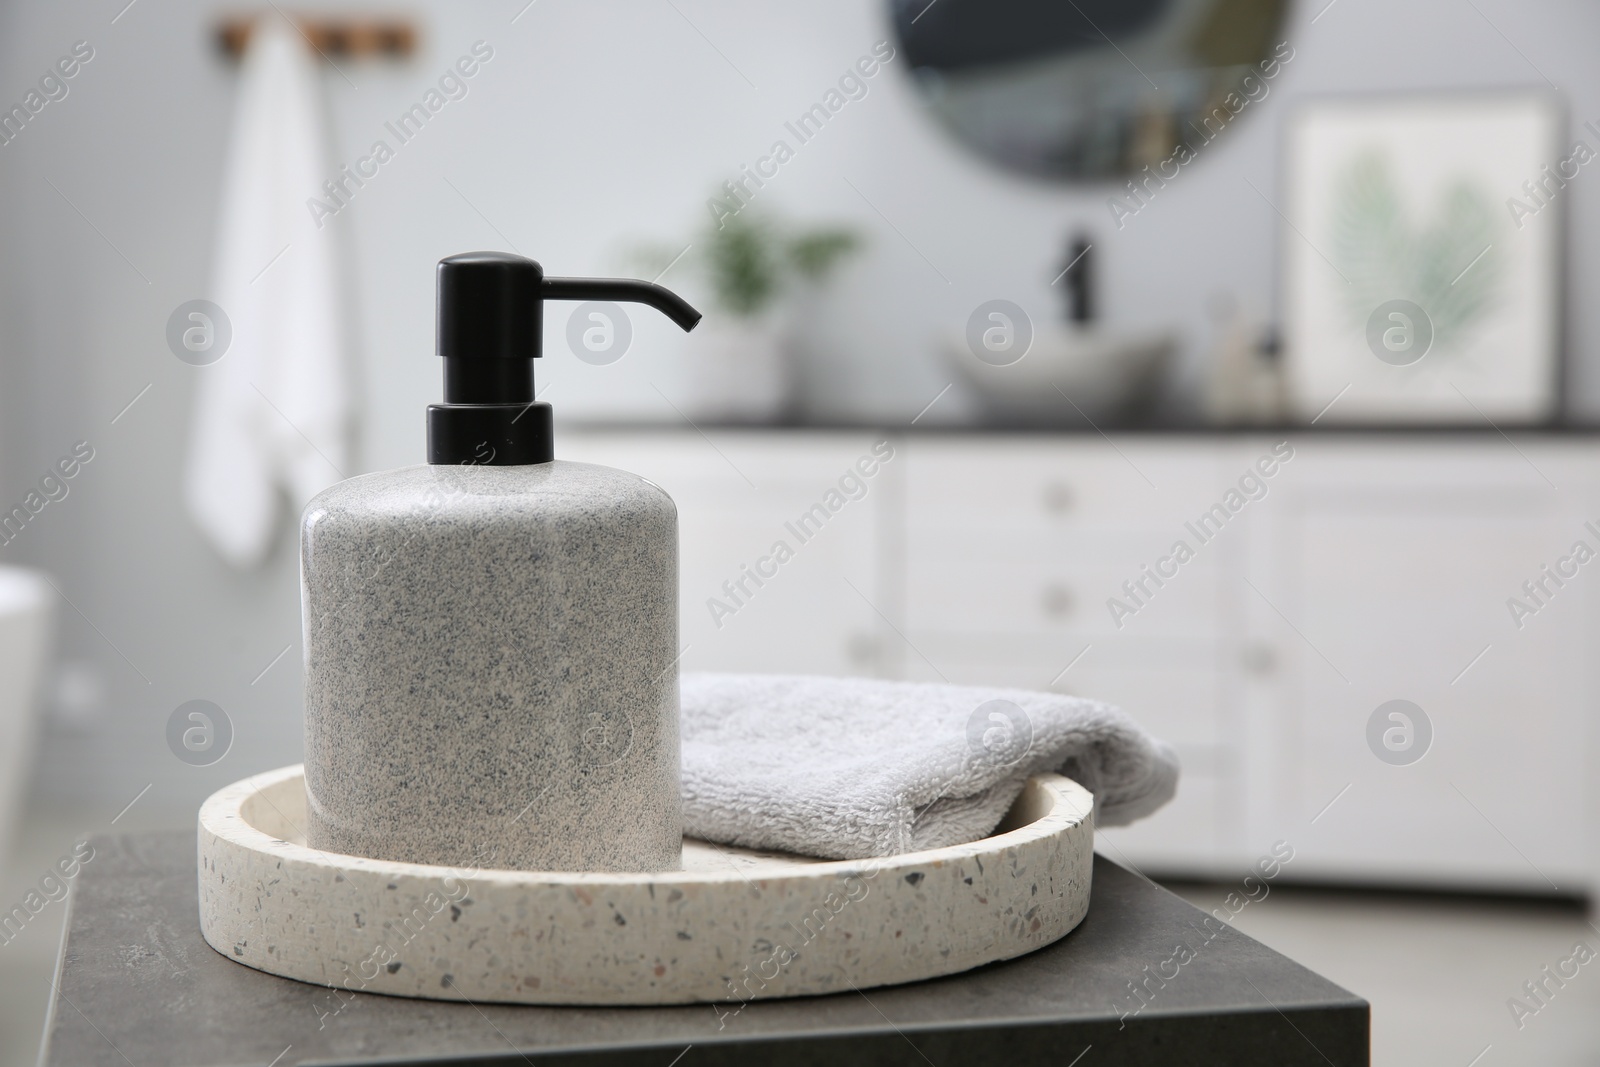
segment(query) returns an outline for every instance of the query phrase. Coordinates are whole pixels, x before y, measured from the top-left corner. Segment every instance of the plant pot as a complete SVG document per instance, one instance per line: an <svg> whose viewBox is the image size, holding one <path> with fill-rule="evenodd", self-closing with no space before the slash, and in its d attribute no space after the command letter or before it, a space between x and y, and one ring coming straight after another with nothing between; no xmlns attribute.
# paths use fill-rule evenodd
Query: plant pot
<svg viewBox="0 0 1600 1067"><path fill-rule="evenodd" d="M792 376L777 317L771 314L749 317L711 315L687 339L683 353L684 388L681 406L689 418L713 422L760 423L778 420L787 412L791 398Z"/></svg>

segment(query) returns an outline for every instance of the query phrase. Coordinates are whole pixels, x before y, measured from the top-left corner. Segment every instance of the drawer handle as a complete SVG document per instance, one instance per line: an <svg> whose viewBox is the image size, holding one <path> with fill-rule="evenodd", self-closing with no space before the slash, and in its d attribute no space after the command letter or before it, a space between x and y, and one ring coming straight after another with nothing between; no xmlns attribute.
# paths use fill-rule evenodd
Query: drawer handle
<svg viewBox="0 0 1600 1067"><path fill-rule="evenodd" d="M1043 505L1046 512L1053 515L1061 515L1072 511L1074 500L1074 494L1069 486L1060 482L1050 482L1043 489Z"/></svg>
<svg viewBox="0 0 1600 1067"><path fill-rule="evenodd" d="M1075 598L1070 589L1063 585L1051 583L1044 588L1042 596L1042 606L1046 615L1052 618L1062 618L1070 614L1074 608Z"/></svg>
<svg viewBox="0 0 1600 1067"><path fill-rule="evenodd" d="M1260 641L1246 644L1241 653L1242 664L1247 673L1260 677L1270 676L1275 672L1277 665L1277 656L1273 647Z"/></svg>
<svg viewBox="0 0 1600 1067"><path fill-rule="evenodd" d="M851 662L859 667L876 666L882 656L883 650L881 641L872 635L858 633L853 635L847 640L846 653Z"/></svg>

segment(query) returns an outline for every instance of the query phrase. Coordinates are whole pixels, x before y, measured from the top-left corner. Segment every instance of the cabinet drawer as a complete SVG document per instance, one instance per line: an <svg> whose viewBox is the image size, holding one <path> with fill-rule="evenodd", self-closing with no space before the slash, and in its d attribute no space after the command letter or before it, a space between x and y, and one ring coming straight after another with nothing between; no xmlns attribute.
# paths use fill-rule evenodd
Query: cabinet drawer
<svg viewBox="0 0 1600 1067"><path fill-rule="evenodd" d="M1180 564L1171 554L1178 533L1163 528L1102 526L1055 531L1025 531L998 527L984 531L919 526L908 533L907 572L907 623L915 628L1058 632L1066 629L1097 634L1180 634L1205 637L1217 633L1223 555L1215 545L1200 545L1188 561ZM1166 578L1154 571L1159 567L1169 572Z"/></svg>
<svg viewBox="0 0 1600 1067"><path fill-rule="evenodd" d="M907 505L914 522L983 528L1057 528L1077 522L1137 519L1171 521L1192 511L1196 515L1226 489L1221 464L1222 446L1202 440L1186 441L1180 449L1164 439L1120 439L1114 444L1096 436L1063 440L1056 438L968 438L958 441L913 441L907 463Z"/></svg>
<svg viewBox="0 0 1600 1067"><path fill-rule="evenodd" d="M689 433L572 434L561 437L561 457L631 470L657 483L673 497L679 512L680 630L683 669L848 675L880 673L885 626L874 605L885 601L877 555L887 483L896 476L894 456L857 466L878 439L865 434L776 435L755 433L716 433L709 439ZM858 476L841 485L841 479L852 470Z"/></svg>
<svg viewBox="0 0 1600 1067"><path fill-rule="evenodd" d="M1053 691L1103 701L1119 706L1148 731L1176 746L1186 766L1203 770L1225 762L1218 753L1230 742L1224 729L1224 677L1212 647L1204 642L1152 639L1135 642L1096 642L1079 634L1056 639L999 634L978 635L915 631L906 634L916 650L906 657L908 676L915 680Z"/></svg>

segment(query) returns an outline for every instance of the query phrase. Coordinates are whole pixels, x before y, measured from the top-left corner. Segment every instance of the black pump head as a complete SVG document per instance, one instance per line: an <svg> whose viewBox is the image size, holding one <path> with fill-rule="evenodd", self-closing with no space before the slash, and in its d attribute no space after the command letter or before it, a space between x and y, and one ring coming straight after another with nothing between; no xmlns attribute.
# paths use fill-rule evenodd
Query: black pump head
<svg viewBox="0 0 1600 1067"><path fill-rule="evenodd" d="M673 292L653 283L624 279L547 278L538 262L519 256L496 252L476 252L447 257L438 264L437 352L444 360L444 402L427 408L428 462L516 465L550 462L554 457L551 407L535 401L532 360L542 355L543 307L545 299L641 302L660 310L686 331L695 328L702 316Z"/></svg>

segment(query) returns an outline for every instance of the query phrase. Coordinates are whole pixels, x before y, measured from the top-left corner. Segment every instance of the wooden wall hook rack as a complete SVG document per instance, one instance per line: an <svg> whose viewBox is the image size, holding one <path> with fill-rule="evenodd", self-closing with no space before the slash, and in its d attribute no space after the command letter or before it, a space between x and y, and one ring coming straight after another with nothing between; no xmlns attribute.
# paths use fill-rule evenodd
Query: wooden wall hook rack
<svg viewBox="0 0 1600 1067"><path fill-rule="evenodd" d="M419 35L414 23L407 19L375 17L320 17L290 16L298 30L314 49L328 57L379 58L399 59L411 56L416 48ZM262 16L233 16L223 19L214 30L217 48L229 59L236 60L242 56L258 18L279 16L270 13Z"/></svg>

